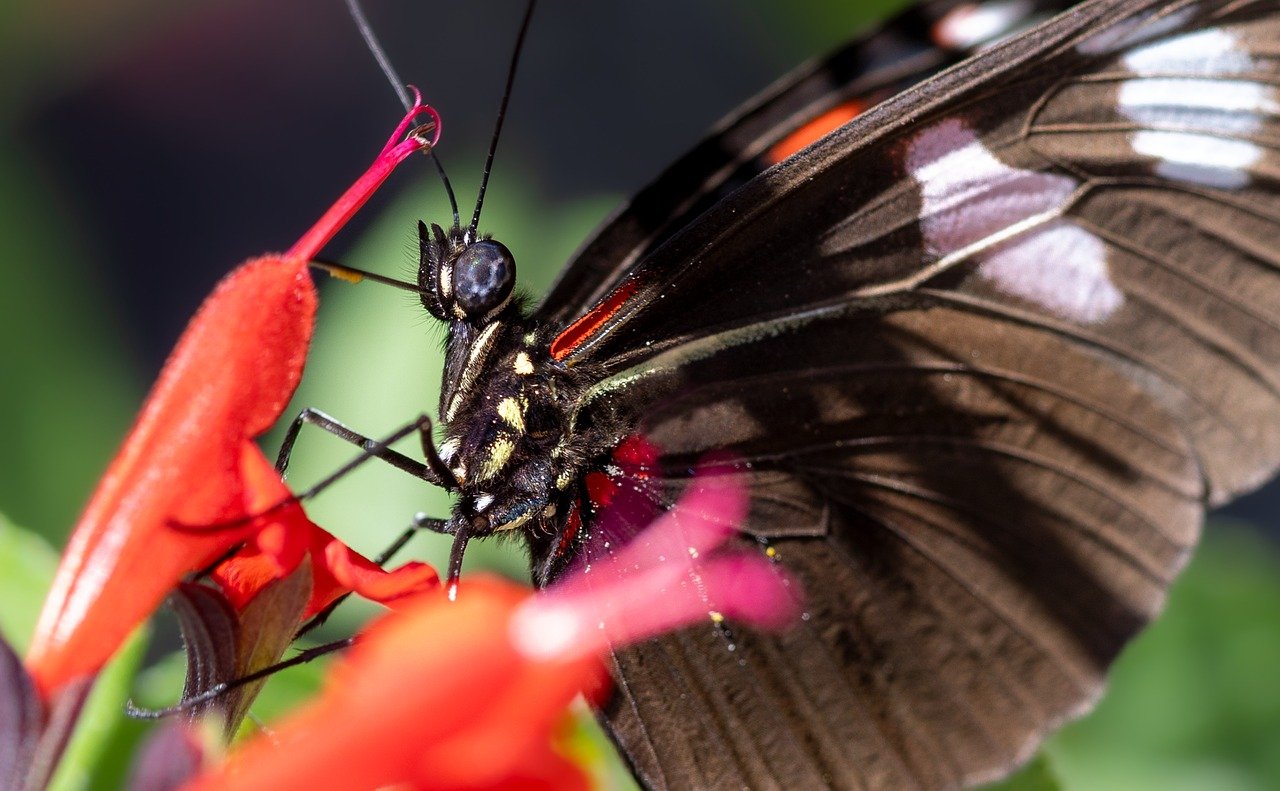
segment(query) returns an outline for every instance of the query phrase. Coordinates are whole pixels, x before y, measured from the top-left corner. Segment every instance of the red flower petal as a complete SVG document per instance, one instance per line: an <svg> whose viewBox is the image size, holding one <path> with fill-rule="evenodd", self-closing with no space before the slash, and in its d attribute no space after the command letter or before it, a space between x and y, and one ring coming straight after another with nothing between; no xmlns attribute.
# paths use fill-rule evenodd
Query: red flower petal
<svg viewBox="0 0 1280 791"><path fill-rule="evenodd" d="M454 602L438 596L418 596L373 626L334 670L322 698L275 729L270 739L259 738L231 757L230 762L189 786L186 791L242 791L249 788L370 789L391 786L418 789L584 789L583 773L554 750L554 735L569 703L579 690L599 690L604 669L594 654L616 639L633 640L706 617L708 600L724 610L777 625L781 614L793 612L795 597L784 577L759 555L712 556L745 514L746 494L731 478L705 480L618 557L627 570L583 571L558 589L532 596L503 582L467 579Z"/></svg>
<svg viewBox="0 0 1280 791"><path fill-rule="evenodd" d="M307 618L317 613L340 596L352 592L374 601L389 603L406 596L436 588L439 578L434 569L423 563L410 563L388 572L352 550L307 518L300 505L289 503L270 512L271 523L256 533L249 545L215 569L210 575L237 609L242 608L268 584L293 572L306 554L310 553L313 578L311 598L303 617ZM288 492L265 458L251 470L246 464L246 479L251 481L264 498L253 506L256 511L263 511L287 497Z"/></svg>
<svg viewBox="0 0 1280 791"><path fill-rule="evenodd" d="M398 612L376 622L335 669L320 700L275 728L272 738L254 740L217 771L196 782L189 789L297 789L345 791L405 783L417 788L515 788L527 778L546 788L584 788L585 781L577 767L549 752L550 735L582 684L596 682L601 671L596 659L532 663L519 654L506 637L508 617L528 591L499 580L468 580L457 602L434 595L416 597Z"/></svg>
<svg viewBox="0 0 1280 791"><path fill-rule="evenodd" d="M250 440L267 429L286 405L300 377L316 306L315 292L305 262L265 258L249 262L225 278L196 315L170 357L139 418L76 527L43 610L27 663L44 693L71 678L96 671L135 626L153 610L181 576L208 563L244 537L250 528L191 533L172 530L172 522L196 525L220 523L246 515L255 497L242 480L242 467L256 465L262 453Z"/></svg>
<svg viewBox="0 0 1280 791"><path fill-rule="evenodd" d="M415 137L400 141L415 117L428 112L440 126L433 109L415 105L372 166L285 256L266 257L247 262L224 279L192 320L164 368L135 425L95 493L72 536L40 618L26 663L44 695L74 678L96 672L137 624L144 620L182 576L207 564L255 531L276 523L281 530L272 556L284 558L301 511L271 508L288 494L279 480L261 471L271 469L252 440L269 428L285 408L300 378L313 327L317 299L306 263L405 157L435 143ZM264 518L234 529L174 530L174 523L195 526L224 523L266 511Z"/></svg>
<svg viewBox="0 0 1280 791"><path fill-rule="evenodd" d="M313 598L308 608L308 615L318 612L342 594L353 592L366 599L392 605L407 597L434 589L440 584L438 574L431 566L418 562L407 563L391 571L387 571L355 552L338 540L329 536L321 552L313 552L313 566L316 570Z"/></svg>

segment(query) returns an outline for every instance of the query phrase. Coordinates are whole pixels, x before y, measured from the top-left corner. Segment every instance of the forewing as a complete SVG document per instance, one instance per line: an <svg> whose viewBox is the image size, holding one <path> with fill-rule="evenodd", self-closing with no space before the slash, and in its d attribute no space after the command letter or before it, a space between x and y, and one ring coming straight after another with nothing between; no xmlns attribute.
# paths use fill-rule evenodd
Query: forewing
<svg viewBox="0 0 1280 791"><path fill-rule="evenodd" d="M613 216L582 247L563 270L539 310L540 317L553 326L570 323L612 291L637 262L734 189L862 111L967 56L991 40L1013 32L1073 3L1066 0L1021 0L978 7L967 0L932 0L915 4L830 55L797 68L721 122L706 139L674 163Z"/></svg>
<svg viewBox="0 0 1280 791"><path fill-rule="evenodd" d="M579 411L631 412L659 448L670 486L677 486L707 450L729 451L752 482L755 507L742 542L767 541L779 563L805 583L807 619L786 635L738 634L732 646L711 625L616 653L619 692L605 712L610 726L644 782L653 787L947 788L996 777L1027 756L1049 728L1086 708L1099 692L1105 668L1130 636L1155 614L1195 540L1204 509L1272 475L1280 452L1277 245L1280 241L1277 154L1280 138L1280 10L1272 3L1105 2L1092 2L874 109L816 145L748 183L617 276L630 292L564 359L606 371Z"/></svg>
<svg viewBox="0 0 1280 791"><path fill-rule="evenodd" d="M1274 314L1280 283L1275 277L1280 133L1276 8L1267 2L1221 5L1103 0L1078 7L1058 20L986 53L871 111L743 187L642 260L626 277L632 295L565 359L570 366L589 361L616 375L591 394L608 400L626 390L663 389L663 380L681 377L671 361L713 357L720 348L783 332L819 317L941 308L990 317L994 325L1025 324L1035 338L1054 336L1106 361L1141 385L1181 426L1206 477L1208 502L1218 503L1268 477L1280 452L1280 427L1275 420L1280 339Z"/></svg>

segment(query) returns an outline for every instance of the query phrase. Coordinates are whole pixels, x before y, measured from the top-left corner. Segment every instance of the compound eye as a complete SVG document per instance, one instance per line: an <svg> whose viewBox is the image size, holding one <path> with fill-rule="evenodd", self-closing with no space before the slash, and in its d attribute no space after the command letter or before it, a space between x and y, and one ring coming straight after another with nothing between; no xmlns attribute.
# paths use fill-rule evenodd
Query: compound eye
<svg viewBox="0 0 1280 791"><path fill-rule="evenodd" d="M494 240L488 239L475 242L463 250L453 267L453 288L456 305L470 318L478 318L505 304L514 287L516 274L514 257L504 245Z"/></svg>

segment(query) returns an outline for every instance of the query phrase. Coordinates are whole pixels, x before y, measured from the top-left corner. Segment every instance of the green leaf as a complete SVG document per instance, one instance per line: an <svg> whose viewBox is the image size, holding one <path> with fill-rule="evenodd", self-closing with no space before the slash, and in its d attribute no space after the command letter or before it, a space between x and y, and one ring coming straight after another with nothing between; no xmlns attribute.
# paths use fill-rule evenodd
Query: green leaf
<svg viewBox="0 0 1280 791"><path fill-rule="evenodd" d="M83 710L74 735L64 754L50 786L51 791L78 791L91 788L121 788L133 743L146 727L124 717L124 705L132 678L139 666L147 639L144 627L136 633L101 673ZM57 568L59 554L40 537L15 526L0 514L0 631L21 653L28 644L44 599Z"/></svg>
<svg viewBox="0 0 1280 791"><path fill-rule="evenodd" d="M1274 544L1254 531L1221 523L1207 526L1204 541L1181 578L1173 585L1166 613L1124 652L1115 666L1104 698L1092 716L1067 728L1046 747L1064 787L1069 790L1118 791L1136 788L1188 791L1209 788L1218 791L1280 789L1280 755L1274 738L1280 731L1280 557Z"/></svg>
<svg viewBox="0 0 1280 791"><path fill-rule="evenodd" d="M304 555L302 563L288 576L271 583L255 596L241 612L237 642L236 672L241 676L246 676L275 664L293 642L312 592L312 572L309 557ZM247 714L251 705L268 680L264 679L240 688L232 696L227 717L229 731L234 731Z"/></svg>
<svg viewBox="0 0 1280 791"><path fill-rule="evenodd" d="M136 630L117 655L100 673L81 715L74 734L49 787L49 791L81 791L85 789L111 787L110 777L123 778L130 750L117 749L119 744L132 744L135 737L125 732L138 730L136 725L125 717L124 708L133 678L141 664L150 632L145 626Z"/></svg>
<svg viewBox="0 0 1280 791"><path fill-rule="evenodd" d="M24 653L30 641L43 600L51 584L58 563L58 555L43 539L12 524L4 515L0 514L0 609L0 633L20 656Z"/></svg>

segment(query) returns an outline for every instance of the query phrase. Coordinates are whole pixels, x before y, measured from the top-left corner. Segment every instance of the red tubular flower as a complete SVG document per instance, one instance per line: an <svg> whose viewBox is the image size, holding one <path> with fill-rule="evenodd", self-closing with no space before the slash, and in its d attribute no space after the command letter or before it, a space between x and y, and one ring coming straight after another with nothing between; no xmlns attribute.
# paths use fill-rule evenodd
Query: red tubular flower
<svg viewBox="0 0 1280 791"><path fill-rule="evenodd" d="M311 542L314 527L295 505L273 509L289 495L254 441L277 420L297 386L312 333L317 300L307 263L407 155L436 143L413 135L401 141L415 116L435 111L419 104L406 116L372 167L286 255L252 259L227 276L200 308L174 349L121 450L111 464L74 531L39 620L26 664L45 698L72 679L96 672L137 624L147 617L183 575L208 565L234 545L265 529L304 535L303 544ZM232 529L176 530L173 525L224 525L254 514L264 514Z"/></svg>
<svg viewBox="0 0 1280 791"><path fill-rule="evenodd" d="M705 483L629 547L615 568L577 575L556 589L536 595L497 580L467 579L454 602L437 595L421 595L373 625L334 669L322 697L231 757L228 763L186 787L186 791L250 791L285 788L352 791L390 786L417 789L583 789L588 782L579 769L555 749L555 735L579 690L598 690L605 675L599 654L610 645L629 642L708 617L708 600L716 613L733 614L756 625L781 626L795 613L797 596L772 564L760 557L715 555L745 511L745 493L734 484Z"/></svg>

